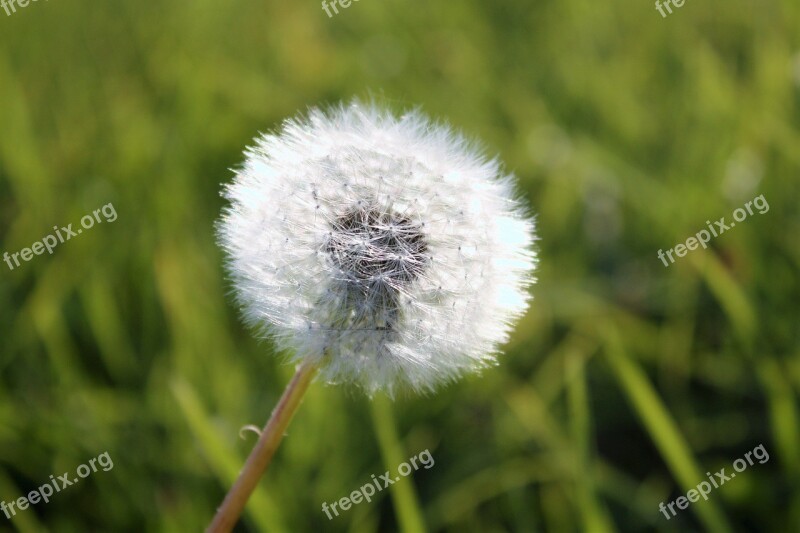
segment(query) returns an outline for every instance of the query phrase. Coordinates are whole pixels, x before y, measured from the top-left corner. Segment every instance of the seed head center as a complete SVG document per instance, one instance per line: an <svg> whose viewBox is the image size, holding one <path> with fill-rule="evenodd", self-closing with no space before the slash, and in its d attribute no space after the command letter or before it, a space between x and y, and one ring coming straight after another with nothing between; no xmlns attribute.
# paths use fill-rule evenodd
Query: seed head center
<svg viewBox="0 0 800 533"><path fill-rule="evenodd" d="M394 211L360 207L348 211L332 221L326 249L334 264L346 278L347 283L358 285L366 289L381 287L398 290L407 285L421 274L428 260L426 253L428 246L421 225L413 221L407 216Z"/></svg>

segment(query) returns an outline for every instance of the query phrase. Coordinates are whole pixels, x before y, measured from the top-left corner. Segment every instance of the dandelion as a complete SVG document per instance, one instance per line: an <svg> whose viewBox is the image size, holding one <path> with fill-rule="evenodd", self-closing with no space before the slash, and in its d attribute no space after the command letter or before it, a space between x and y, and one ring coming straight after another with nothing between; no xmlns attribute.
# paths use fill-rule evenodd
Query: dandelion
<svg viewBox="0 0 800 533"><path fill-rule="evenodd" d="M287 120L279 133L259 137L224 193L229 202L219 226L219 239L228 256L228 266L246 321L269 335L299 369L260 439L270 438L271 423L285 406L293 410L316 371L328 382L356 384L370 394L381 390L391 395L401 389L426 392L445 382L496 363L497 349L506 341L513 324L527 309L534 265L533 222L515 198L513 177L503 173L497 160L486 158L458 133L413 111L398 117L374 106L355 103L327 111L313 110L304 118ZM271 457L271 452L253 481L253 487Z"/></svg>

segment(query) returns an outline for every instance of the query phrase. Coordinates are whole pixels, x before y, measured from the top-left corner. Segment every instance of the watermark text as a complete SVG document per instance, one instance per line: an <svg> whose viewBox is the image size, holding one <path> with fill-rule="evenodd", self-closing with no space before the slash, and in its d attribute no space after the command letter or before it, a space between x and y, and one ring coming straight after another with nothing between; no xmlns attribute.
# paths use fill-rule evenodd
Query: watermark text
<svg viewBox="0 0 800 533"><path fill-rule="evenodd" d="M24 511L30 506L41 502L49 503L50 497L57 493L87 477L92 473L98 471L98 464L105 473L115 466L108 452L104 452L95 458L89 460L87 464L82 464L76 468L77 477L71 477L69 471L59 476L51 475L49 481L26 495L10 502L0 501L0 509L9 520L20 511Z"/></svg>
<svg viewBox="0 0 800 533"><path fill-rule="evenodd" d="M742 222L750 215L754 214L753 206L757 209L759 214L764 214L768 212L770 208L763 194L748 202L742 207L737 208L733 213L733 221L727 224L724 216L712 224L708 219L706 222L708 230L702 229L693 236L688 238L685 243L678 244L673 248L664 251L660 249L658 252L658 257L663 263L666 268L676 262L672 252L679 258L684 256L690 251L694 250L701 246L705 249L710 241L712 237L716 237L733 228L737 222ZM669 259L669 264L667 261L667 256Z"/></svg>
<svg viewBox="0 0 800 533"><path fill-rule="evenodd" d="M736 473L740 473L754 464L753 455L759 462L759 464L763 464L769 460L769 454L762 443L755 448L744 455L744 458L740 458L733 462L733 468L736 472L730 472L729 476L724 468L712 475L710 472L705 473L708 477L709 481L703 481L698 484L695 489L689 490L685 496L680 496L675 500L670 502L665 506L664 502L659 503L659 509L664 515L669 520L677 514L675 508L677 505L678 510L685 510L690 504L698 501L701 496L704 500L708 501L708 495L713 489L717 488L736 477ZM672 514L668 514L668 509Z"/></svg>
<svg viewBox="0 0 800 533"><path fill-rule="evenodd" d="M349 510L351 506L360 503L365 500L370 503L372 496L376 495L376 490L379 492L400 480L401 476L406 477L422 465L425 469L429 469L434 466L435 462L430 452L426 449L414 457L411 457L408 461L400 464L397 469L399 476L392 477L390 471L387 471L378 477L372 474L372 481L353 491L348 497L344 497L330 504L325 501L322 505L322 510L327 516L329 520L333 519L332 511L335 516L339 516L338 506L342 512Z"/></svg>
<svg viewBox="0 0 800 533"><path fill-rule="evenodd" d="M50 234L46 236L40 241L36 241L29 247L11 254L4 252L3 259L11 271L21 265L20 259L26 262L30 261L34 255L42 255L46 250L50 255L57 246L75 237L83 232L83 229L89 229L93 227L95 222L102 223L100 215L101 213L106 222L114 222L117 218L117 213L112 203L108 203L100 208L94 210L92 214L88 214L82 217L80 221L81 228L73 229L73 224L69 224L65 227L53 226L54 234Z"/></svg>

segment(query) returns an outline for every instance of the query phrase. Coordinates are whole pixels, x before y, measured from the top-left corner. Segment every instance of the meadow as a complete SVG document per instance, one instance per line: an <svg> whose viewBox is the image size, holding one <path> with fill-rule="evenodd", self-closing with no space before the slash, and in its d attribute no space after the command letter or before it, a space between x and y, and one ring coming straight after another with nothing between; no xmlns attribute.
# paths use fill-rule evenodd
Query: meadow
<svg viewBox="0 0 800 533"><path fill-rule="evenodd" d="M246 425L263 425L293 372L270 342L243 325L213 232L224 203L219 193L254 137L311 106L373 98L398 111L416 107L478 139L518 177L521 200L536 214L539 262L532 304L494 367L429 394L369 399L357 390L314 383L236 531L445 532L800 531L800 210L800 4L792 0L688 2L664 19L649 1L616 3L582 0L423 2L357 1L331 19L317 2L176 0L158 2L53 0L0 16L0 252L15 253L110 203L118 217L10 269L0 261L0 501L10 502L107 451L114 468L99 471L8 519L0 513L0 532L197 531L205 528L256 440ZM329 521L321 504L336 501L426 449L435 461ZM762 194L770 211L754 215L666 267L658 255ZM658 507L678 499L761 444L769 454L668 520Z"/></svg>

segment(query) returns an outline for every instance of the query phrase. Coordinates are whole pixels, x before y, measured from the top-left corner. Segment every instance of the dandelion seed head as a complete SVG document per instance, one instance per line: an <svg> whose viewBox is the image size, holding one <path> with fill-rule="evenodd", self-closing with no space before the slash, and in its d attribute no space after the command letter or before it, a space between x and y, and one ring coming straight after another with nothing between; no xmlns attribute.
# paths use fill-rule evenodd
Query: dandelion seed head
<svg viewBox="0 0 800 533"><path fill-rule="evenodd" d="M415 111L397 116L373 106L357 103L324 111L313 109L307 116L286 121L279 132L260 136L246 152L245 162L223 193L230 203L224 212L218 231L238 299L247 321L269 333L292 360L319 359L322 375L330 382L355 383L371 393L381 389L391 394L403 386L422 391L495 363L498 347L508 338L513 322L526 311L535 263L533 223L515 199L513 177L502 173L498 161L486 158L463 137Z"/></svg>

